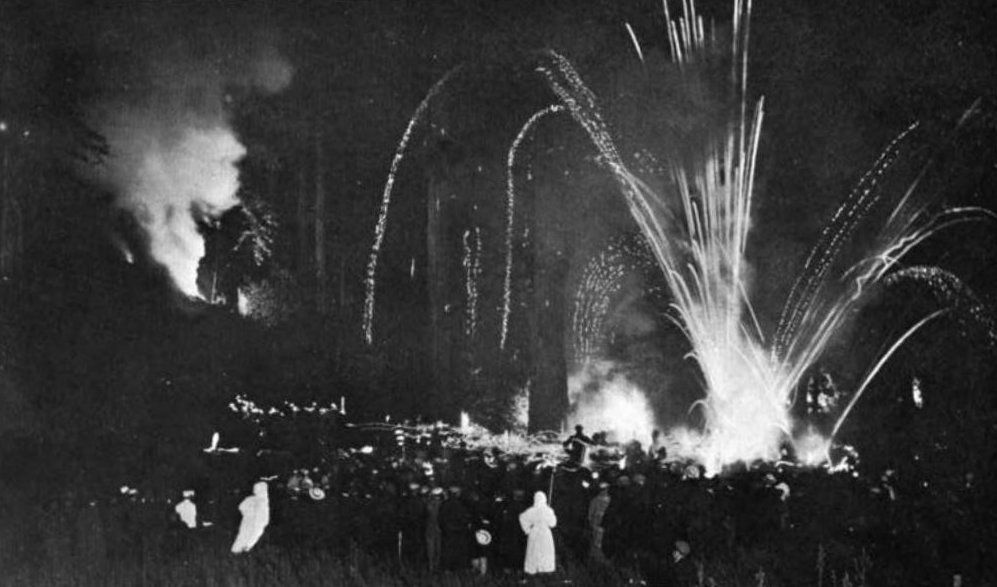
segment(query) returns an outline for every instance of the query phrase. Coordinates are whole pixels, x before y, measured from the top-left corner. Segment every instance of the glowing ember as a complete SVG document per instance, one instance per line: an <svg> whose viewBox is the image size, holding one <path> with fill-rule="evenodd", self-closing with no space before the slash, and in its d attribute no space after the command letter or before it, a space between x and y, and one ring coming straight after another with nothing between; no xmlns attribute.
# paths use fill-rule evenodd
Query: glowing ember
<svg viewBox="0 0 997 587"><path fill-rule="evenodd" d="M818 466L830 460L830 453L831 443L829 439L820 434L811 427L808 427L804 434L794 440L794 447L796 451L796 457L799 462L808 466Z"/></svg>

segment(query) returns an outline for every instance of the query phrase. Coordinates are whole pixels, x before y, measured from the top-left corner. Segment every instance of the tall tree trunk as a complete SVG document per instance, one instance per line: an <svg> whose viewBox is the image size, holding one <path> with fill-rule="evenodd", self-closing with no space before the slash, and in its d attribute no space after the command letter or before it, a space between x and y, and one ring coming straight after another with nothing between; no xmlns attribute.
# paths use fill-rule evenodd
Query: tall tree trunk
<svg viewBox="0 0 997 587"><path fill-rule="evenodd" d="M315 155L314 185L315 205L314 231L315 249L316 309L320 314L324 314L328 308L328 276L327 272L325 216L326 216L325 163L324 151L322 143L322 135L316 132L314 145Z"/></svg>
<svg viewBox="0 0 997 587"><path fill-rule="evenodd" d="M446 293L445 289L446 277L446 261L442 248L442 223L441 206L451 185L446 179L435 177L430 179L427 192L426 213L426 233L427 267L426 280L430 310L430 335L433 387L432 404L442 407L446 402L445 398L452 384L452 367L446 327Z"/></svg>
<svg viewBox="0 0 997 587"><path fill-rule="evenodd" d="M0 196L0 279L9 279L15 273L17 264L23 244L23 221L19 204L12 189L13 182L10 181L10 160L9 147L4 144L0 169L0 188L3 192Z"/></svg>
<svg viewBox="0 0 997 587"><path fill-rule="evenodd" d="M304 166L298 169L297 186L296 222L298 243L298 257L297 270L299 276L304 277L310 270L310 249L309 234L310 222L308 217L309 193L306 170Z"/></svg>
<svg viewBox="0 0 997 587"><path fill-rule="evenodd" d="M551 235L552 227L546 226L549 210L544 210L556 200L541 187L534 192L532 222L533 297L530 310L532 331L531 342L531 388L529 402L529 418L528 427L531 432L560 429L567 410L567 367L565 349L565 317L567 304L565 289L570 267L569 256L562 249L564 245Z"/></svg>

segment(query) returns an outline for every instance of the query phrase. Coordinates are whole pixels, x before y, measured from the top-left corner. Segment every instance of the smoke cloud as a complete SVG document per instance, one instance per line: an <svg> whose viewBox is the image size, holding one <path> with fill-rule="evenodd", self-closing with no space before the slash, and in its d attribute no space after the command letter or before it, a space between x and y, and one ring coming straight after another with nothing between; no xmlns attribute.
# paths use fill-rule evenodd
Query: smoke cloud
<svg viewBox="0 0 997 587"><path fill-rule="evenodd" d="M116 195L116 204L133 215L146 237L150 256L167 270L178 289L190 297L202 297L197 286L198 265L205 253L205 242L198 229L198 221L216 218L238 204L239 175L238 164L246 153L230 123L230 91L255 90L271 93L279 91L291 83L292 67L263 36L242 35L247 40L224 42L225 35L210 36L212 31L202 28L182 39L148 41L136 56L122 60L119 52L105 72L104 88L100 98L89 111L92 124L107 139L111 154L96 172L97 180ZM212 38L207 44L198 35Z"/></svg>
<svg viewBox="0 0 997 587"><path fill-rule="evenodd" d="M609 361L589 361L568 377L568 388L570 407L568 421L570 425L581 424L591 433L601 431L610 432L610 438L620 442L639 441L646 446L650 443L656 425L654 415L647 397L641 389Z"/></svg>

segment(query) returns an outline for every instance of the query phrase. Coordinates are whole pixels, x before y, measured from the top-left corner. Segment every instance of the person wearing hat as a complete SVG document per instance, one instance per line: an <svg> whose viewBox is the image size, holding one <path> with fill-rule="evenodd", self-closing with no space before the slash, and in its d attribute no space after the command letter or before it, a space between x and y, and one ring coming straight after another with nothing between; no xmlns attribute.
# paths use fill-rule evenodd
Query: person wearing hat
<svg viewBox="0 0 997 587"><path fill-rule="evenodd" d="M696 573L696 569L690 556L691 552L691 547L689 543L683 540L677 540L674 544L670 565L668 565L670 584L691 584L695 581Z"/></svg>
<svg viewBox="0 0 997 587"><path fill-rule="evenodd" d="M471 491L468 496L468 506L471 515L473 532L473 539L471 547L471 565L473 569L483 576L487 574L488 568L488 560L493 539L492 532L492 522L494 515L493 505L491 501L485 499L476 491Z"/></svg>
<svg viewBox="0 0 997 587"><path fill-rule="evenodd" d="M605 481L599 482L599 492L589 503L587 519L590 536L590 545L589 554L590 558L598 562L605 562L606 559L602 549L602 545L605 532L603 525L604 518L611 501L609 492L610 484Z"/></svg>
<svg viewBox="0 0 997 587"><path fill-rule="evenodd" d="M527 546L523 570L530 575L541 573L553 573L556 569L555 548L552 530L557 524L557 519L555 513L547 504L546 495L541 491L537 491L534 496L534 504L520 515L519 520L521 527L527 538Z"/></svg>

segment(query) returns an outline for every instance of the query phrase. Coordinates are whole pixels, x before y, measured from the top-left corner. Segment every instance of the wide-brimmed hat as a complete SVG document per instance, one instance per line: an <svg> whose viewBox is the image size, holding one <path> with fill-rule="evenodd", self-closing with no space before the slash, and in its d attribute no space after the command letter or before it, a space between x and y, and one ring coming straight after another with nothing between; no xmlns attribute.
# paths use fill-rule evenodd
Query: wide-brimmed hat
<svg viewBox="0 0 997 587"><path fill-rule="evenodd" d="M320 487L314 486L309 489L308 493L311 498L316 501L323 500L326 496L325 491Z"/></svg>
<svg viewBox="0 0 997 587"><path fill-rule="evenodd" d="M478 544L482 546L486 546L490 544L492 540L491 534L488 530L480 529L475 532L475 539Z"/></svg>

